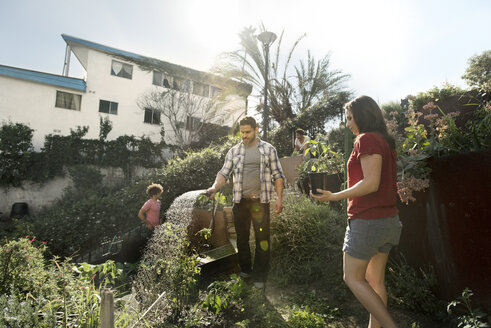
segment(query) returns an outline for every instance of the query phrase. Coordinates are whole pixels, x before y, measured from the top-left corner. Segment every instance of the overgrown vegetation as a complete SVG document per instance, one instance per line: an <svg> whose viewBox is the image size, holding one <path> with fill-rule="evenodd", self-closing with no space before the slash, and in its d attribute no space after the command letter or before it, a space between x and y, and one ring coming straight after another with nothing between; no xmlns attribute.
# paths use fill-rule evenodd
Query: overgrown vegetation
<svg viewBox="0 0 491 328"><path fill-rule="evenodd" d="M491 106L488 98L473 92L467 93L447 83L441 88L436 87L426 92L420 93L415 97L408 96L406 108L393 103L383 106L389 129L396 139L396 144L398 155L398 190L401 201L407 204L411 201L416 201L412 192L425 190L429 185L429 177L431 170L427 163L427 159L433 156L439 157L451 154L487 149L491 149ZM445 111L446 106L453 107L456 103L462 110L470 106L476 109L459 122L459 113Z"/></svg>
<svg viewBox="0 0 491 328"><path fill-rule="evenodd" d="M294 297L288 299L286 308L276 308L259 292L236 276L216 276L208 286L201 278L197 254L190 252L185 231L167 223L159 227L150 242L133 283L133 296L138 302L138 308L123 302L117 313L119 327L129 327L135 324L159 327L328 327L346 327L342 323L346 314L338 307L341 301L356 302L342 281L341 249L345 226L345 214L287 189L284 201L284 211L281 216L272 214L272 256L270 282L280 286L300 286ZM55 258L49 265L45 259L47 246L32 237L3 245L0 251L0 272L8 272L0 276L3 295L0 301L7 316L3 319L6 325L14 326L12 319L21 327L28 326L41 327L45 322L70 327L80 323L86 327L94 327L98 325L100 307L99 288L105 286L115 287L118 296L129 291L128 276L123 271L134 270L134 266L124 268L110 261L100 265L79 264L75 266ZM471 305L469 292L450 307L455 311L445 316L445 304L434 296L435 281L432 271L416 271L401 260L389 263L387 279L391 308L396 307L406 308L449 323L478 322L484 327L484 315Z"/></svg>
<svg viewBox="0 0 491 328"><path fill-rule="evenodd" d="M127 178L131 177L132 171L135 166L148 167L159 167L163 164L162 151L167 146L164 142L154 143L147 137L121 136L111 141L106 140L108 134L112 127L110 121L101 119L100 124L101 133L99 139L84 139L89 127L79 127L72 129L69 136L47 135L43 149L39 152L35 152L32 147L33 130L24 124L7 122L0 127L0 185L9 185L18 186L27 180L42 182L59 175L63 175L63 167L83 164L87 165L110 166L122 168Z"/></svg>
<svg viewBox="0 0 491 328"><path fill-rule="evenodd" d="M35 237L27 237L12 241L0 246L0 306L2 313L0 320L0 327L100 327L100 303L99 288L94 285L95 276L90 277L72 269L72 264L68 259L63 261L55 257L49 261L45 259L47 249L45 244L37 241ZM101 265L101 271L106 273L105 281L115 283L123 272L110 264L109 266Z"/></svg>
<svg viewBox="0 0 491 328"><path fill-rule="evenodd" d="M271 274L278 283L285 285L292 283L307 283L314 280L335 279L341 283L341 261L340 250L343 241L346 221L345 214L328 206L313 202L307 196L293 193L284 196L284 209L281 215L272 214L271 227L271 267Z"/></svg>

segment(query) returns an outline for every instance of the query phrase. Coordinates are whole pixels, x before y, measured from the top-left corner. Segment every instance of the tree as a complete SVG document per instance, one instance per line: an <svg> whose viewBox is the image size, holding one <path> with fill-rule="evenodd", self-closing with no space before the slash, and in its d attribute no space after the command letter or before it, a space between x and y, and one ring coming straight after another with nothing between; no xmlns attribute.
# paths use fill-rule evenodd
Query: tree
<svg viewBox="0 0 491 328"><path fill-rule="evenodd" d="M199 139L200 133L205 125L212 122L219 124L223 123L230 112L224 109L225 102L214 98L207 98L198 96L185 92L180 92L172 89L162 88L157 88L141 95L137 102L139 108L143 110L147 110L158 114L156 119L160 120L160 113L166 118L174 133L170 138L172 143L184 146L186 146ZM165 124L161 120L160 124Z"/></svg>
<svg viewBox="0 0 491 328"><path fill-rule="evenodd" d="M276 50L272 57L268 77L264 77L265 67L265 53L263 48L259 46L256 36L256 29L252 27L246 27L239 35L241 41L242 49L224 53L221 61L213 70L222 75L252 84L258 97L263 97L265 79L268 78L269 83L268 94L272 118L281 125L290 120L294 121L297 116L313 107L322 108L327 108L328 100L338 93L345 90L343 85L350 76L343 73L339 70L330 70L330 54L318 61L308 52L306 62L301 61L294 67L291 74L290 66L294 50L305 35L299 37L288 52L285 60L281 55L281 48L284 32L282 32L276 45ZM260 32L266 31L265 27L261 24ZM262 112L262 103L258 107L258 111ZM284 63L281 69L279 63Z"/></svg>
<svg viewBox="0 0 491 328"><path fill-rule="evenodd" d="M306 35L302 35L294 44L288 53L286 60L280 71L280 53L283 37L283 31L276 43L276 50L271 54L269 62L268 77L265 76L265 49L261 47L256 35L256 28L252 27L245 27L239 34L241 49L235 51L223 53L219 62L212 70L216 73L228 78L251 84L255 92L255 96L261 100L264 95L264 90L265 80L268 79L270 87L268 90L268 98L270 102L270 108L273 118L278 122L294 116L293 107L290 102L291 96L287 79L287 74L293 53L300 40ZM260 33L266 31L265 25L260 25ZM262 104L257 106L258 112L262 112Z"/></svg>
<svg viewBox="0 0 491 328"><path fill-rule="evenodd" d="M468 61L468 67L465 73L462 77L467 83L469 86L474 87L484 92L489 93L491 90L491 50L486 50L482 54L471 57Z"/></svg>
<svg viewBox="0 0 491 328"><path fill-rule="evenodd" d="M30 156L32 152L32 138L34 130L28 126L20 123L15 123L9 122L7 123L3 123L0 127L0 184L11 184L17 186L25 177L30 165Z"/></svg>

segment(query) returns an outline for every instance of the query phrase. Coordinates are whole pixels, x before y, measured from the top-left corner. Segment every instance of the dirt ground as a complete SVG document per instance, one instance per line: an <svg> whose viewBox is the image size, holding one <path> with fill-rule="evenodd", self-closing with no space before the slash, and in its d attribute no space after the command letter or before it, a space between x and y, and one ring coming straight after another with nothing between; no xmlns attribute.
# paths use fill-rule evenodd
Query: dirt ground
<svg viewBox="0 0 491 328"><path fill-rule="evenodd" d="M329 307L338 307L340 315L336 316L333 320L328 322L326 327L339 328L349 328L368 327L368 313L354 297L352 294L346 294L342 300L331 300L327 292L326 295L319 295L319 298L328 299ZM287 308L292 306L291 299L295 297L295 294L301 293L305 287L295 286L289 286L286 288L277 286L272 283L268 283L265 293L266 297L270 305L287 321ZM454 326L435 321L420 314L398 308L389 308L389 311L400 328L410 328L414 327L425 328L449 328ZM413 323L420 324L414 326Z"/></svg>

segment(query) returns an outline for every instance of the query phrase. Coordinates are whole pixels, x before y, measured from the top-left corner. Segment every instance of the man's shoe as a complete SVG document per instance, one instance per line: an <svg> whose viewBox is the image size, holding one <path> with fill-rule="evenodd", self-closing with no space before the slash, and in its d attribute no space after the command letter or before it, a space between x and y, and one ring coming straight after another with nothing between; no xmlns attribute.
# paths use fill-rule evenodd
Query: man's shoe
<svg viewBox="0 0 491 328"><path fill-rule="evenodd" d="M252 274L250 273L242 272L242 270L239 274L240 277L244 279L248 279L252 277Z"/></svg>
<svg viewBox="0 0 491 328"><path fill-rule="evenodd" d="M253 283L254 288L259 289L264 289L265 287L265 283L263 282L257 281Z"/></svg>

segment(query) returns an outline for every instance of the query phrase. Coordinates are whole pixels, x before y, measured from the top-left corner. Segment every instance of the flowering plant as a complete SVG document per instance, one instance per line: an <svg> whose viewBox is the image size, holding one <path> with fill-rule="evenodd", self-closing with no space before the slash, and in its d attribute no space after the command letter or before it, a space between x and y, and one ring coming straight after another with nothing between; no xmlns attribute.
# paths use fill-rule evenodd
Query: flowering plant
<svg viewBox="0 0 491 328"><path fill-rule="evenodd" d="M484 102L469 104L477 107L473 120L469 121L465 128L458 128L455 122L458 113L445 113L439 105L438 99L431 100L418 111L416 107L415 97L407 96L409 106L405 112L402 120L396 118L400 113L396 110L386 114L388 130L395 136L398 155L398 179L397 186L400 200L407 204L411 201L415 201L414 192L423 191L429 187L429 177L431 170L426 163L429 157L475 150L491 147L491 127L486 123L491 123L491 107L489 102Z"/></svg>

